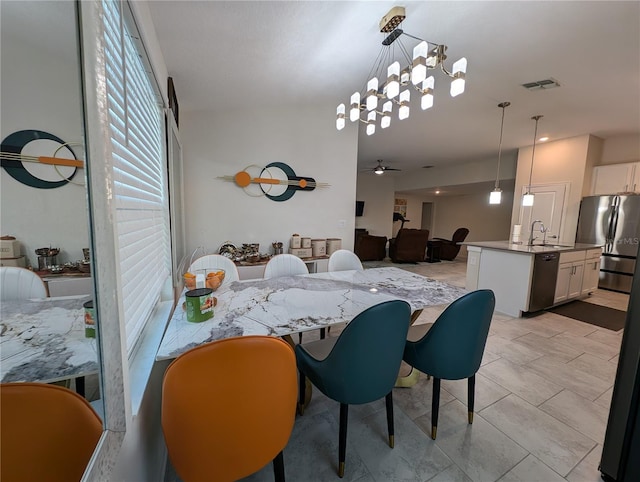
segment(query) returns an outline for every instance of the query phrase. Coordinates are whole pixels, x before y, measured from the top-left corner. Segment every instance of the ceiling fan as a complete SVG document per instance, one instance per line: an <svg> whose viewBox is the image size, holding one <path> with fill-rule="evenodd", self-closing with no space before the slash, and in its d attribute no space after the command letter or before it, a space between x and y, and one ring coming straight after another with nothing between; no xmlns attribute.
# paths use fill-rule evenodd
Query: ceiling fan
<svg viewBox="0 0 640 482"><path fill-rule="evenodd" d="M372 168L363 169L366 171L371 171L379 175L383 174L386 171L401 171L401 169L392 168L389 166L384 166L382 165L383 161L381 160L377 160L378 165Z"/></svg>

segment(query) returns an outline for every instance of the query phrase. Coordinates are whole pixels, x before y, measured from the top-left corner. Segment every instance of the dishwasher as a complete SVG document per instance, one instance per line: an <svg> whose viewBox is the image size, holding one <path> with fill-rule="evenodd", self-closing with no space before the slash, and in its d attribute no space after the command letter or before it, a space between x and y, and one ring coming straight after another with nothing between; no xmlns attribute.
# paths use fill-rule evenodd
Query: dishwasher
<svg viewBox="0 0 640 482"><path fill-rule="evenodd" d="M559 253L544 253L536 254L534 258L534 262L529 305L529 312L538 311L552 306L554 302L556 284L559 262Z"/></svg>

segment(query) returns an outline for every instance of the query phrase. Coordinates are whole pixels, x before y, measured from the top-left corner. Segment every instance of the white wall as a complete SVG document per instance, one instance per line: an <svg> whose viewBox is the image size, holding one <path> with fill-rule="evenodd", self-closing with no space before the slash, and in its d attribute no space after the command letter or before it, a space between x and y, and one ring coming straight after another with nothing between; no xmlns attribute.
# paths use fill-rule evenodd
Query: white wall
<svg viewBox="0 0 640 482"><path fill-rule="evenodd" d="M429 188L471 184L495 180L496 172L496 159L488 159L454 166L415 170L390 176L384 175L378 176L366 173L359 173L357 181L357 199L365 201L365 212L363 217L356 218L356 228L367 228L371 234L393 237L401 226L399 222L393 223L392 218L395 198L408 199L407 217L412 222L404 224L406 228L420 228L423 201L448 202L451 197L427 197L405 193L409 191ZM503 194L503 201L500 206L497 224L482 224L489 227L490 237L485 240L509 239L508 219L506 233L502 231L505 220L500 217L504 215L503 210L511 209L513 194L506 191ZM516 153L509 153L503 157L499 174L501 181L515 179L516 169ZM488 193L480 196L478 200L481 217L477 218L478 222L483 222L484 215L493 216L496 210L485 212L485 209L494 209L488 205ZM439 226L434 204L434 230L438 229L438 234L430 233L430 236L450 237L454 230L448 233L449 225ZM451 222L459 227L457 214L451 210ZM459 215L464 216L467 208L463 208ZM464 205L456 202L451 201L456 205ZM485 232L481 229L475 232Z"/></svg>
<svg viewBox="0 0 640 482"><path fill-rule="evenodd" d="M355 218L356 223L354 227L359 228L367 229L369 234L379 236L392 237L393 223L394 191L394 177L386 174L378 175L366 172L363 172L358 175L356 196L357 200L365 202L363 216ZM349 248L353 248L352 244Z"/></svg>
<svg viewBox="0 0 640 482"><path fill-rule="evenodd" d="M509 239L511 211L513 200L513 191L505 190L502 196L502 201L500 205L489 205L488 200L488 193L482 193L454 196L414 196L403 194L397 194L397 196L408 200L407 214L412 223L405 224L405 227L420 228L422 202L433 202L433 227L430 231L429 238L432 239L437 237L450 239L456 229L460 227L467 227L470 231L466 241L481 241L504 240ZM460 253L461 258L466 256L466 247L462 247ZM416 223L412 224L415 217ZM398 228L400 223L396 223Z"/></svg>
<svg viewBox="0 0 640 482"><path fill-rule="evenodd" d="M260 252L271 253L271 242L282 241L286 252L292 233L315 238L341 238L345 247L352 247L354 234L357 139L357 131L353 129L338 132L326 119L332 117L335 105L271 108L267 110L227 112L194 112L181 114L181 137L183 142L187 253L202 245L209 251L216 252L224 242L229 241L238 246L244 243L260 243ZM297 192L289 201L275 202L265 197L251 197L234 183L221 180L217 176L232 176L250 165L264 166L275 161L287 163L298 175L313 177L318 182L330 183L329 187L307 192Z"/></svg>
<svg viewBox="0 0 640 482"><path fill-rule="evenodd" d="M432 187L440 187L469 184L490 181L495 182L497 162L494 158L478 161L473 161L446 167L436 167L428 169L420 169L404 172L395 177L395 186L397 191L407 191ZM501 180L514 179L516 172L516 152L503 154L499 176Z"/></svg>
<svg viewBox="0 0 640 482"><path fill-rule="evenodd" d="M531 185L541 185L565 182L569 183L569 194L565 217L560 234L560 241L564 243L574 242L580 203L587 176L587 166L594 152L598 152L602 139L589 135L584 135L547 143L537 144L531 181ZM522 187L528 184L531 165L532 145L519 149L516 179L515 194L511 219L511 224L520 224L519 216L520 212Z"/></svg>
<svg viewBox="0 0 640 482"><path fill-rule="evenodd" d="M602 155L598 165L640 161L640 134L629 134L619 136L611 137L604 140Z"/></svg>
<svg viewBox="0 0 640 482"><path fill-rule="evenodd" d="M68 142L83 142L79 64L74 50L61 56L56 49L48 49L17 37L7 38L6 29L2 29L1 82L1 112L0 135L3 140L10 134L22 130L41 130L52 134ZM0 169L0 190L2 194L0 213L0 227L2 235L14 235L22 244L22 254L26 255L31 265L37 267L36 248L53 246L61 249L58 259L58 264L83 258L82 248L88 247L88 222L86 192L84 186L69 184L53 189L39 189L22 184L8 175L5 169ZM67 32L70 37L75 38L75 15L72 2L56 2L56 8L68 9L68 15L61 15L69 23L52 26ZM53 177L49 180L56 180L54 167L24 163L28 169L46 169ZM81 168L73 179L84 184L85 171ZM82 147L74 147L77 158L83 159ZM47 154L36 148L36 153L42 155Z"/></svg>

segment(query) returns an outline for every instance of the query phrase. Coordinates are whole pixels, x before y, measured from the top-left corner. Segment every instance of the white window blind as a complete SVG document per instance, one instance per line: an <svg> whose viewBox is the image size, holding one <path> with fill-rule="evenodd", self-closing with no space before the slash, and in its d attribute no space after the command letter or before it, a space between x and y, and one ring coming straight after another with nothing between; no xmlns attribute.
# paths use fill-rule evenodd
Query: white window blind
<svg viewBox="0 0 640 482"><path fill-rule="evenodd" d="M132 37L128 30L121 11L123 4L116 1L104 0L105 57L107 74L107 96L113 156L113 174L116 214L115 218L119 258L121 299L125 322L127 348L130 355L145 324L159 300L162 287L170 273L171 254L166 173L164 164L162 110L158 104L152 84Z"/></svg>

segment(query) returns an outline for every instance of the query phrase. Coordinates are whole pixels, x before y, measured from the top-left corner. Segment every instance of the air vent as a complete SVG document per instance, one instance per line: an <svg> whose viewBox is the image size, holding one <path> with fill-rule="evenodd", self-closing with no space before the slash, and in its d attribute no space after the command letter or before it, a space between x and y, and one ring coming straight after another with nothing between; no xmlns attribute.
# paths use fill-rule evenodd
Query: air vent
<svg viewBox="0 0 640 482"><path fill-rule="evenodd" d="M522 84L522 86L531 91L540 90L544 90L552 88L559 87L560 85L558 81L552 78L548 78L543 80Z"/></svg>

